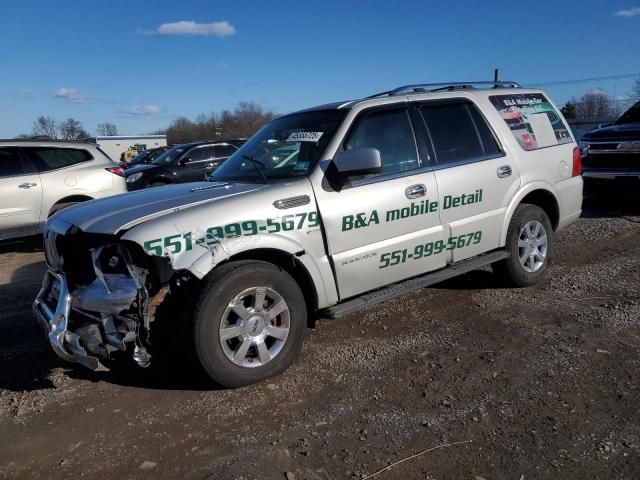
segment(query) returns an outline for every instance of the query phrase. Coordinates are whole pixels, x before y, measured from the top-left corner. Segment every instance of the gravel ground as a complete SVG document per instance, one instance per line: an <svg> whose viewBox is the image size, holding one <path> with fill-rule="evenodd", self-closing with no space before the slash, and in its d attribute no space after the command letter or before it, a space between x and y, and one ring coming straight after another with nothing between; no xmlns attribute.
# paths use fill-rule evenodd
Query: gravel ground
<svg viewBox="0 0 640 480"><path fill-rule="evenodd" d="M394 466L376 479L633 479L640 476L640 212L609 205L597 210L587 204L586 217L557 235L554 261L543 283L525 290L499 288L489 270L478 271L333 322L321 321L308 333L302 357L287 373L264 383L239 390L219 390L187 369L177 358L175 370L153 374L143 370L96 373L61 362L51 353L30 313L30 304L39 286L45 267L38 239L0 245L0 360L0 478L95 476L106 478L255 479L318 479L363 478L394 462L438 445L448 445Z"/></svg>

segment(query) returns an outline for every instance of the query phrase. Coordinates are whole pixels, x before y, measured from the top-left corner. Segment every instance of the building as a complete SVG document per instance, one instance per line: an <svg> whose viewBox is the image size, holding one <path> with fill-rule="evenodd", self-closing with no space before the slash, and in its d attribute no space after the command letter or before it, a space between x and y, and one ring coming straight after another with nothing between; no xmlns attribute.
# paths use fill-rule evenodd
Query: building
<svg viewBox="0 0 640 480"><path fill-rule="evenodd" d="M127 161L140 152L144 150L168 145L166 139L166 135L140 135L138 136L101 136L91 137L84 139L88 142L97 144L113 161Z"/></svg>

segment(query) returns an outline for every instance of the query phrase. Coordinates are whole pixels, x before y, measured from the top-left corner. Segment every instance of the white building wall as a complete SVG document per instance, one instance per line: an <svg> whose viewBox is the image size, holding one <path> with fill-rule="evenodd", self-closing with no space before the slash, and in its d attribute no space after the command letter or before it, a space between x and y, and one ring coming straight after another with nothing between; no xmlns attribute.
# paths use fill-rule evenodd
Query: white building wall
<svg viewBox="0 0 640 480"><path fill-rule="evenodd" d="M145 149L149 149L167 145L166 139L166 135L150 135L148 136L116 136L110 137L104 136L88 138L88 140L96 144L113 160L117 162L121 160L122 154L130 148L136 145L144 145Z"/></svg>

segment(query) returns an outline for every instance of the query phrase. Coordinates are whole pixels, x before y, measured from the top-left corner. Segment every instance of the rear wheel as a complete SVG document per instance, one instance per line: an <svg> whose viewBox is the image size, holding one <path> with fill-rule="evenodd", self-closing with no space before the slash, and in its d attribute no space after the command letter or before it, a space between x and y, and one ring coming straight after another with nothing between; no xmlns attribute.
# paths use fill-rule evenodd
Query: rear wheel
<svg viewBox="0 0 640 480"><path fill-rule="evenodd" d="M195 349L199 362L210 377L222 385L233 388L258 382L284 371L298 356L305 334L307 313L303 294L294 279L285 271L270 263L258 261L240 261L225 265L215 271L199 298L194 311L194 339Z"/></svg>
<svg viewBox="0 0 640 480"><path fill-rule="evenodd" d="M493 265L494 270L508 285L520 287L530 286L540 281L546 271L550 257L553 234L551 223L546 213L539 206L528 204L521 204L516 209L509 225L506 241L506 247L510 253L510 257Z"/></svg>

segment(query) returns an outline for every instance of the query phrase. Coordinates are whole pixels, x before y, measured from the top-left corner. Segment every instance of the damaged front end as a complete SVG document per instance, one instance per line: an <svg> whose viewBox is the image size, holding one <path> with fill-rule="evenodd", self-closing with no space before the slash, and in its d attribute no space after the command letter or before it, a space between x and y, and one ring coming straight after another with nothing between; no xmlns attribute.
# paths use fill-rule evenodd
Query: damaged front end
<svg viewBox="0 0 640 480"><path fill-rule="evenodd" d="M36 316L46 328L50 344L57 355L68 361L80 363L93 370L108 370L105 364L118 352L129 352L140 367L148 367L151 361L151 328L156 319L158 308L169 294L175 273L165 259L148 257L137 245L112 236L86 234L59 220L53 219L45 234L45 253L49 269L44 278L42 288L34 302L33 309Z"/></svg>

